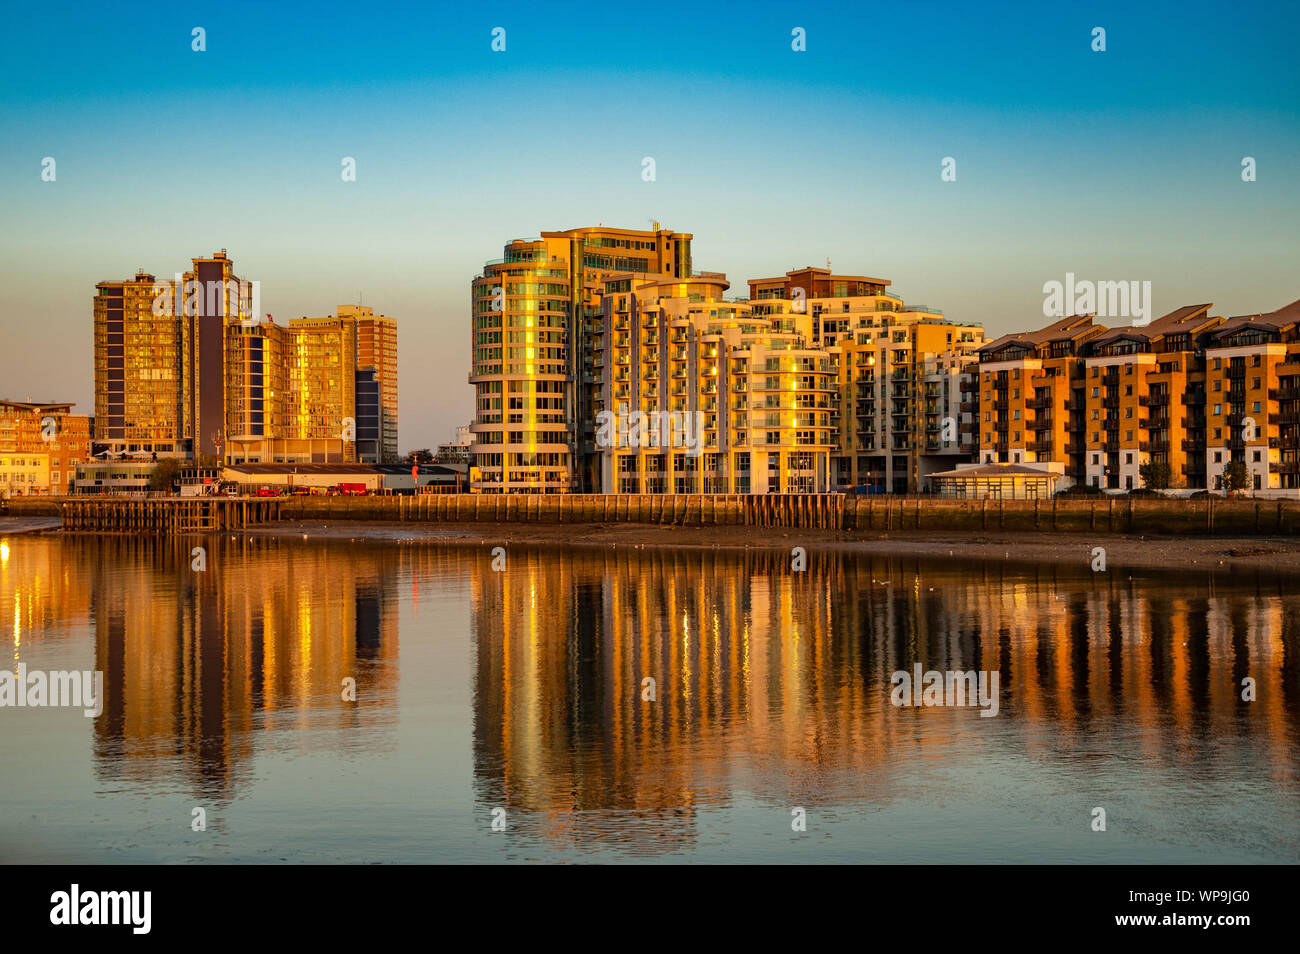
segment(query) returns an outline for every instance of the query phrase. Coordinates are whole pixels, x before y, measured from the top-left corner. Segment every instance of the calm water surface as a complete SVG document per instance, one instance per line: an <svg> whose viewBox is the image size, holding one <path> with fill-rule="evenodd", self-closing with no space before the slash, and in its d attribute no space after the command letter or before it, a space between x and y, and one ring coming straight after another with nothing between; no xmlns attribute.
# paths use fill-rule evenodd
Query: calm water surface
<svg viewBox="0 0 1300 954"><path fill-rule="evenodd" d="M106 704L98 719L68 709L0 709L0 860L79 862L781 861L798 862L1296 862L1300 856L1300 597L1293 584L1251 575L1093 573L1077 570L810 554L806 573L789 573L789 555L510 547L506 571L493 572L488 550L425 542L222 537L168 542L93 536L11 536L0 542L0 623L11 668L104 671ZM1001 713L982 719L977 708L897 708L890 704L890 674L918 663L933 670L998 670ZM207 546L208 570L191 571L190 547ZM807 832L791 831L791 808L806 808ZM1093 807L1106 808L1107 832L1090 831ZM191 831L193 808L206 809L207 831ZM1257 701L1240 700L1245 677L1256 680ZM344 680L356 680L356 702L342 700ZM644 678L655 679L655 701L643 700ZM491 830L500 808L507 830Z"/></svg>

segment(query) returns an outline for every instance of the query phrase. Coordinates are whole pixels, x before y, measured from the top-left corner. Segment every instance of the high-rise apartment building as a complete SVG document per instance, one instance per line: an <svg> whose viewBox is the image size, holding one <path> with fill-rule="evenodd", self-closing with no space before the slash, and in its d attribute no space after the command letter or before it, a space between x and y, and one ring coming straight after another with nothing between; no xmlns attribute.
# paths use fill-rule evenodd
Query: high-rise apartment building
<svg viewBox="0 0 1300 954"><path fill-rule="evenodd" d="M513 241L472 283L474 365L469 379L476 389L473 489L485 492L799 492L866 484L878 490L917 491L927 475L972 452L976 439L962 420L960 384L983 340L982 328L949 322L938 309L905 305L884 279L837 275L812 267L750 282L749 298L728 298L726 275L691 269L690 236L656 228L649 232L600 228L544 233L541 239Z"/></svg>
<svg viewBox="0 0 1300 954"><path fill-rule="evenodd" d="M340 305L337 309L338 316L354 318L356 326L356 368L358 376L358 460L365 462L390 463L398 460L397 322L394 318L375 314L372 308L362 306ZM362 411L362 391L368 394L374 390L377 394L377 406L368 397ZM361 380L375 382L373 387L362 387ZM374 437L361 438L362 431L369 435L372 430L377 432Z"/></svg>
<svg viewBox="0 0 1300 954"><path fill-rule="evenodd" d="M944 470L973 453L975 439L969 428L969 410L963 413L960 386L984 340L982 327L946 320L941 309L925 305L906 305L901 297L889 291L890 280L861 276L834 275L828 270L809 266L776 278L750 280L750 302L756 314L805 313L811 318L811 344L827 350L838 373L837 402L832 412L836 432L830 486L867 487L878 492L915 493L924 487L927 474Z"/></svg>
<svg viewBox="0 0 1300 954"><path fill-rule="evenodd" d="M606 276L617 271L648 279L691 277L691 235L658 228L647 231L595 227L543 233L540 238L515 240L506 245L502 259L488 262L472 283L472 366L468 381L475 386L475 490L486 492L526 491L547 493L599 489L593 406L602 383L595 344L603 330L600 323Z"/></svg>
<svg viewBox="0 0 1300 954"><path fill-rule="evenodd" d="M193 258L191 270L168 281L140 271L132 280L100 282L95 300L96 409L102 423L96 436L96 448L113 456L219 457L225 463L376 462L397 454L396 320L359 306L340 306L338 316L295 319L286 327L254 313L257 288L237 277L224 249L209 258Z"/></svg>

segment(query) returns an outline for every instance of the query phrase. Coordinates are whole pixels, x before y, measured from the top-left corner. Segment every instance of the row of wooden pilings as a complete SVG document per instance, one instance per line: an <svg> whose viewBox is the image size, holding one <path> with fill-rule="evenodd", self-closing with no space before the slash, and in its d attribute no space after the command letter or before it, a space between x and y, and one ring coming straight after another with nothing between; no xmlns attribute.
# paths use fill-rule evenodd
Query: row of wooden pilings
<svg viewBox="0 0 1300 954"><path fill-rule="evenodd" d="M839 529L843 526L844 496L837 494L771 495L718 494L636 495L439 494L414 496L333 498L307 497L285 499L281 519L331 519L466 523L630 523L697 526L741 526Z"/></svg>
<svg viewBox="0 0 1300 954"><path fill-rule="evenodd" d="M1197 536L1240 534L1300 534L1300 500L1230 499L1062 498L1012 500L853 496L834 494L780 495L522 495L434 494L414 496L235 498L131 498L107 497L10 501L10 515L60 514L64 529L113 532L176 533L233 530L281 520L336 521L581 524L622 523L679 526L781 527L835 531L1012 531L1144 533Z"/></svg>
<svg viewBox="0 0 1300 954"><path fill-rule="evenodd" d="M62 501L60 511L63 530L162 534L235 530L279 519L280 499L197 497L149 499L95 498Z"/></svg>
<svg viewBox="0 0 1300 954"><path fill-rule="evenodd" d="M576 524L623 523L688 526L735 526L864 531L968 531L1025 530L1056 532L1095 532L1197 535L1300 533L1300 500L1232 499L1159 499L1116 497L1022 499L853 496L839 494L733 495L513 495L445 494L408 497L301 497L284 499L279 518L297 520Z"/></svg>

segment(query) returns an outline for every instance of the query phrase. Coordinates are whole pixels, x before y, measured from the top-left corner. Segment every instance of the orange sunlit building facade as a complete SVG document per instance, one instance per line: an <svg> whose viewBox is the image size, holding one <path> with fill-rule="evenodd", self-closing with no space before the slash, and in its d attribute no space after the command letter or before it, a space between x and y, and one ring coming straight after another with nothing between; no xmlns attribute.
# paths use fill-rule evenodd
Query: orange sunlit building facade
<svg viewBox="0 0 1300 954"><path fill-rule="evenodd" d="M1300 301L1273 312L1226 319L1211 314L1212 304L1184 306L1143 326L1106 329L1087 315L1062 319L1036 331L1004 336L980 348L978 389L972 407L979 418L979 462L1036 465L1062 473L1069 481L1114 492L1147 487L1143 465L1164 465L1168 486L1175 490L1224 489L1224 470L1235 460L1246 464L1246 491L1281 496L1300 494Z"/></svg>

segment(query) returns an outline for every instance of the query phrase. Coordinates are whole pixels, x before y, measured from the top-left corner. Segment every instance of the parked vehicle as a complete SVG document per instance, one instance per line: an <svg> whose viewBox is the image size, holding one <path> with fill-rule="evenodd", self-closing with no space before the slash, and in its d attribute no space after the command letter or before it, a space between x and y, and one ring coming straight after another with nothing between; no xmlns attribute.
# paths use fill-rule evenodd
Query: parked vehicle
<svg viewBox="0 0 1300 954"><path fill-rule="evenodd" d="M366 495L368 492L365 483L340 483L334 488L336 493L340 495Z"/></svg>

